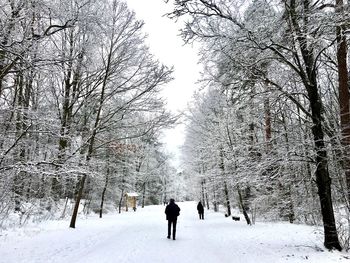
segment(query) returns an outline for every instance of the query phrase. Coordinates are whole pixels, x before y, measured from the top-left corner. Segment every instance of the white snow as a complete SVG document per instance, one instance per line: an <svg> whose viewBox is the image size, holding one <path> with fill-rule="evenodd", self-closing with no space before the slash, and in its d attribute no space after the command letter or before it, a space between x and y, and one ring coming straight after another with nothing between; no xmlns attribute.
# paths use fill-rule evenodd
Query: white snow
<svg viewBox="0 0 350 263"><path fill-rule="evenodd" d="M244 221L236 222L229 218L225 218L222 213L216 213L205 210L205 220L199 220L195 202L178 203L182 211L178 219L177 240L170 240L166 238L167 232L167 223L164 212L164 206L151 206L120 214L106 215L101 219L96 215L87 219L78 219L76 229L70 229L68 220L46 222L36 226L29 226L19 229L0 232L0 262L8 263L33 262L62 262L87 263L92 262L105 263L110 262L127 263L156 263L160 262L171 263L267 263L288 262L295 263L306 262L325 263L350 262L350 254L343 252L325 250L322 245L323 239L321 231L314 227L284 223L257 223L253 226L247 226Z"/></svg>
<svg viewBox="0 0 350 263"><path fill-rule="evenodd" d="M126 193L127 196L132 197L138 197L139 196L138 193Z"/></svg>

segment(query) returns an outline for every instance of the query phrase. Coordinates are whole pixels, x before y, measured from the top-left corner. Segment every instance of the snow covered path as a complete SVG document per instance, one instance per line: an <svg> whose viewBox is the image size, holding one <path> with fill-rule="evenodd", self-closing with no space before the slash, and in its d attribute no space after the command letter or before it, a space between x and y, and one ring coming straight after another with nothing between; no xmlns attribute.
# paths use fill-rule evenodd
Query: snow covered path
<svg viewBox="0 0 350 263"><path fill-rule="evenodd" d="M244 222L235 222L219 213L206 211L205 220L199 220L196 211L196 203L192 202L179 203L181 214L178 220L177 241L166 239L167 231L167 223L165 219L164 206L152 206L133 212L105 216L101 219L95 217L84 220L78 218L77 229L69 229L67 221L48 222L40 226L0 233L0 262L8 263L31 262L39 263L58 262L90 263L94 262L103 263L111 262L124 263L161 263L194 263L198 262L209 263L266 263L289 262L297 263L304 262L318 263L349 262L349 254L344 253L323 251L321 234L316 232L313 227L280 223L276 224L259 223L252 227L247 226Z"/></svg>

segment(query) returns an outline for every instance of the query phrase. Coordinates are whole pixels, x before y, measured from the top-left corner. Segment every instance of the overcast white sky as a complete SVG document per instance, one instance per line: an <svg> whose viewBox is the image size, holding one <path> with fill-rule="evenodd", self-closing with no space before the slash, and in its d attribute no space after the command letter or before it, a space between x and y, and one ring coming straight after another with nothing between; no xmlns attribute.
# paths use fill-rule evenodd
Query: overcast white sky
<svg viewBox="0 0 350 263"><path fill-rule="evenodd" d="M164 88L164 97L166 97L168 102L168 108L172 111L177 112L185 109L192 96L194 90L199 86L195 84L199 77L200 67L197 63L198 59L196 50L188 45L184 46L183 42L179 34L180 25L176 23L163 15L172 10L171 4L165 4L163 0L126 0L130 8L134 10L138 19L142 19L145 23L144 30L148 35L148 43L150 47L150 51L164 64L170 66L174 66L175 70L174 77L176 79ZM184 126L180 125L174 129L166 131L164 141L167 145L167 149L179 157L179 146L183 145L184 137ZM178 160L175 160L175 165L178 165Z"/></svg>

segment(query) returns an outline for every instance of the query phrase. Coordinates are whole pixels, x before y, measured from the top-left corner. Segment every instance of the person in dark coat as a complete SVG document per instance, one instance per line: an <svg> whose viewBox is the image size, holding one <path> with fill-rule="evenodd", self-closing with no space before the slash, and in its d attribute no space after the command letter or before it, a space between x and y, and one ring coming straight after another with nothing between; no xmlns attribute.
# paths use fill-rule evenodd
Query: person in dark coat
<svg viewBox="0 0 350 263"><path fill-rule="evenodd" d="M176 237L176 230L177 218L180 214L180 209L178 205L176 204L174 199L170 199L170 201L168 205L166 207L165 212L166 216L166 220L168 220L168 234L167 238L170 239L171 233L171 226L173 227L172 236L174 241Z"/></svg>
<svg viewBox="0 0 350 263"><path fill-rule="evenodd" d="M198 213L199 215L199 219L203 219L204 221L204 208L201 202L200 200L197 206Z"/></svg>

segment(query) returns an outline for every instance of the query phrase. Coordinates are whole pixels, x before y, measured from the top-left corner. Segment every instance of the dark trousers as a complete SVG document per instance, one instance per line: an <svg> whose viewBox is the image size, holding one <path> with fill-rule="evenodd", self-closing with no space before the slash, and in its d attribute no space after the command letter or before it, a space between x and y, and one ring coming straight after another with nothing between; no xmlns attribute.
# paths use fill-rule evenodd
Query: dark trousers
<svg viewBox="0 0 350 263"><path fill-rule="evenodd" d="M168 220L168 238L170 238L171 234L171 224L173 228L172 235L173 239L175 239L176 235L176 229L177 219L172 219L174 220Z"/></svg>
<svg viewBox="0 0 350 263"><path fill-rule="evenodd" d="M199 213L199 219L203 219L204 221L204 213Z"/></svg>

